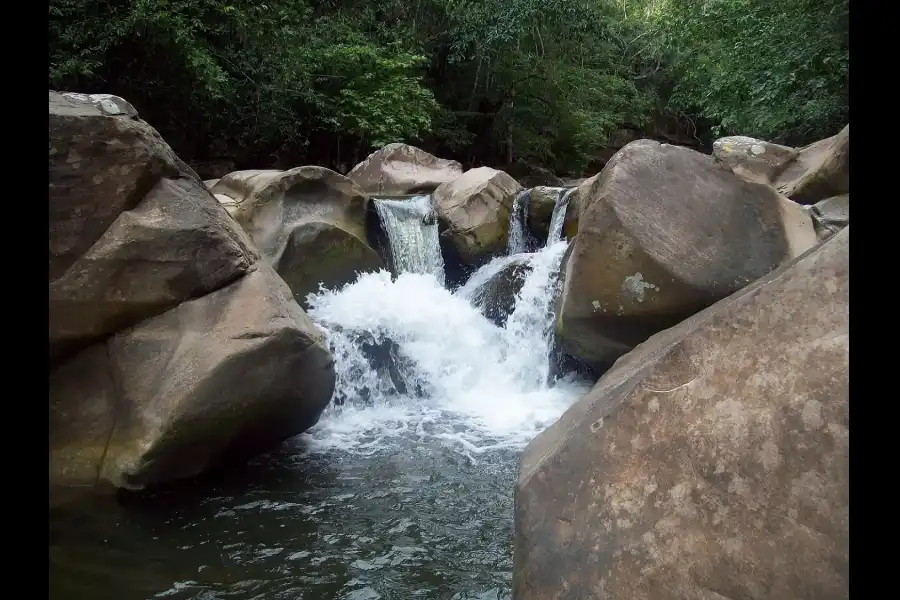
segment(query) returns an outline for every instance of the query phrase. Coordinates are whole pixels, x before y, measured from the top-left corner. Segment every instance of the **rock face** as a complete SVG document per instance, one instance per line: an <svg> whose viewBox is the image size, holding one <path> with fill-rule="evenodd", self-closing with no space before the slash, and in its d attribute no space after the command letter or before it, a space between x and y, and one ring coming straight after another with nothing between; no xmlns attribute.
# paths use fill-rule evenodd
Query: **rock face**
<svg viewBox="0 0 900 600"><path fill-rule="evenodd" d="M800 206L780 196L771 187L742 181L709 157L695 151L643 139L624 146L598 175L585 182L577 191L578 231L566 262L565 284L557 322L557 333L565 351L594 365L608 364L656 332L673 325L735 291L813 246L817 241L809 214Z"/></svg>
<svg viewBox="0 0 900 600"><path fill-rule="evenodd" d="M296 300L304 307L307 294L318 291L320 283L329 288L351 282L358 273L384 268L383 258L367 243L366 226L368 196L348 178L322 167L306 166L285 171L271 170L254 170L233 172L220 179L210 190L214 195L232 200L228 205L224 199L220 200L290 287Z"/></svg>
<svg viewBox="0 0 900 600"><path fill-rule="evenodd" d="M505 173L488 167L479 167L468 171L453 181L442 185L435 190L433 198L443 231L441 237L449 241L464 264L476 265L488 259L491 255L505 251L508 237L509 217L513 201L522 188L514 179Z"/></svg>
<svg viewBox="0 0 900 600"><path fill-rule="evenodd" d="M315 423L330 398L334 384L333 361L321 335L293 299L285 283L259 256L248 237L155 131L120 97L50 93L50 276L49 336L50 344L50 502L64 490L89 489L103 482L123 487L140 487L195 475L224 458L245 456L273 445Z"/></svg>
<svg viewBox="0 0 900 600"><path fill-rule="evenodd" d="M401 195L431 192L442 184L449 182L463 174L462 165L456 161L440 159L416 147L400 143L392 143L374 152L351 170L347 177L359 185L364 192L375 195Z"/></svg>
<svg viewBox="0 0 900 600"><path fill-rule="evenodd" d="M775 181L775 185L779 192L797 202L804 204L812 204L824 198L849 193L849 123L836 135L800 149L796 160L783 171Z"/></svg>
<svg viewBox="0 0 900 600"><path fill-rule="evenodd" d="M772 183L786 166L797 158L799 152L795 149L745 136L730 136L715 140L713 147L713 155L716 160L745 180L758 183Z"/></svg>
<svg viewBox="0 0 900 600"><path fill-rule="evenodd" d="M809 208L809 212L812 217L816 232L820 240L827 239L849 225L849 194L842 195L828 198L817 203Z"/></svg>
<svg viewBox="0 0 900 600"><path fill-rule="evenodd" d="M529 207L529 225L532 232L541 242L546 241L554 208L564 188L556 187L539 186L531 189L530 195L531 197Z"/></svg>
<svg viewBox="0 0 900 600"><path fill-rule="evenodd" d="M837 600L849 597L849 227L814 250L671 329L659 333L615 363L590 392L528 446L522 457L516 497L516 529L513 596L519 600L643 599L662 600L740 598L794 600Z"/></svg>
<svg viewBox="0 0 900 600"><path fill-rule="evenodd" d="M802 204L813 204L825 198L849 193L849 124L837 134L799 149L795 149L744 136L732 136L719 139L714 144L713 155L722 164L747 181L769 184L790 199Z"/></svg>
<svg viewBox="0 0 900 600"><path fill-rule="evenodd" d="M261 261L253 271L234 283L112 336L105 344L94 345L60 367L51 375L51 479L61 484L74 485L103 480L120 487L133 488L196 475L228 455L248 456L314 425L331 396L334 384L333 362L320 333L291 297L289 288Z"/></svg>
<svg viewBox="0 0 900 600"><path fill-rule="evenodd" d="M257 256L245 234L232 223L194 174L173 152L152 127L140 120L132 107L122 99L104 95L64 94L49 92L49 319L49 346L51 360L76 351L112 333L233 282L247 273Z"/></svg>
<svg viewBox="0 0 900 600"><path fill-rule="evenodd" d="M472 304L480 309L481 313L499 327L503 327L515 307L516 297L519 293L530 270L527 257L519 257L512 259L480 286L472 292L471 299Z"/></svg>

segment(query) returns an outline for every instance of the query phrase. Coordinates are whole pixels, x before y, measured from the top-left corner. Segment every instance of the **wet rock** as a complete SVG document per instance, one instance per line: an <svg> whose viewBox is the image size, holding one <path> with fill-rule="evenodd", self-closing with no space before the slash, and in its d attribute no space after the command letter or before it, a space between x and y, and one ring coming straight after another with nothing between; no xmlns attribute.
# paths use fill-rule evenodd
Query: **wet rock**
<svg viewBox="0 0 900 600"><path fill-rule="evenodd" d="M527 257L514 258L474 291L471 296L471 301L482 313L487 318L499 327L503 327L506 321L515 308L516 299L530 270Z"/></svg>
<svg viewBox="0 0 900 600"><path fill-rule="evenodd" d="M374 271L385 267L382 258L368 243L366 235L368 196L348 178L322 167L306 166L285 171L271 170L252 170L229 173L210 189L247 233L291 289L297 302L306 307L306 295L318 291L320 284L332 288L352 282L359 273Z"/></svg>
<svg viewBox="0 0 900 600"><path fill-rule="evenodd" d="M622 148L599 174L582 184L572 199L578 213L578 230L566 262L566 276L556 330L565 351L590 363L610 363L656 332L673 325L762 276L813 246L817 241L809 214L800 206L779 195L769 186L744 181L697 151L641 139Z"/></svg>
<svg viewBox="0 0 900 600"><path fill-rule="evenodd" d="M394 143L387 145L371 154L348 173L347 177L359 185L364 192L375 195L401 195L432 192L440 185L451 181L463 174L462 165L456 161L440 159L416 147L401 143Z"/></svg>
<svg viewBox="0 0 900 600"><path fill-rule="evenodd" d="M451 182L443 184L434 191L433 199L443 230L441 237L449 241L462 262L467 265L476 265L486 261L493 255L503 253L507 246L509 218L514 198L523 189L514 179L505 173L488 167L480 167L468 171Z"/></svg>
<svg viewBox="0 0 900 600"><path fill-rule="evenodd" d="M538 240L546 241L553 212L561 193L565 192L565 188L559 187L553 187L539 186L531 189L531 200L529 206L529 227Z"/></svg>
<svg viewBox="0 0 900 600"><path fill-rule="evenodd" d="M520 600L605 598L609 600L711 598L777 598L785 600L844 600L849 596L849 231L848 227L818 247L669 330L658 333L618 361L587 394L527 447L521 459L516 498L513 596Z"/></svg>
<svg viewBox="0 0 900 600"><path fill-rule="evenodd" d="M258 256L247 237L214 200L194 172L183 163L152 127L140 119L127 101L113 96L49 92L49 348L51 361L73 353L115 332L235 281L246 273Z"/></svg>
<svg viewBox="0 0 900 600"><path fill-rule="evenodd" d="M330 399L334 385L333 361L321 334L293 300L289 289L271 268L260 261L251 272L234 283L115 334L105 343L94 344L60 366L50 376L50 489L105 484L134 489L197 475L223 460L251 456L313 426Z"/></svg>

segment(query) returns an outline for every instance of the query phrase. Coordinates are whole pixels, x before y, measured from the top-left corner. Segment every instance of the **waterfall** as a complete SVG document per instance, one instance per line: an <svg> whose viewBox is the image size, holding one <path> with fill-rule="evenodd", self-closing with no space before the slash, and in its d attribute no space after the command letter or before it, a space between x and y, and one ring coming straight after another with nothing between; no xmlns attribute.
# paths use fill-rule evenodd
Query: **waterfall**
<svg viewBox="0 0 900 600"><path fill-rule="evenodd" d="M531 197L531 189L525 189L518 194L514 200L509 219L508 250L508 254L516 254L528 251L532 249L536 246L535 241L528 228L527 223L529 208Z"/></svg>
<svg viewBox="0 0 900 600"><path fill-rule="evenodd" d="M389 239L391 258L394 271L398 274L409 273L432 274L442 286L445 280L443 259L440 251L438 225L430 196L422 195L405 200L373 198L374 205Z"/></svg>
<svg viewBox="0 0 900 600"><path fill-rule="evenodd" d="M569 377L550 382L549 376L553 342L553 303L560 263L568 243L562 241L526 256L530 269L515 299L515 308L502 328L491 323L469 300L465 286L453 294L431 276L404 271L394 279L385 271L363 274L354 282L338 290L327 290L310 296L310 316L324 332L335 359L337 377L335 400L310 436L313 442L345 448L389 443L390 438L416 431L416 435L438 436L468 455L477 454L489 447L520 447L555 419L585 388L586 383ZM393 347L393 368L415 393L405 392L386 381L384 366L361 349L360 337Z"/></svg>
<svg viewBox="0 0 900 600"><path fill-rule="evenodd" d="M577 188L574 187L570 188L565 188L561 189L552 213L546 245L549 246L559 241L563 238L563 230L568 206L570 197Z"/></svg>

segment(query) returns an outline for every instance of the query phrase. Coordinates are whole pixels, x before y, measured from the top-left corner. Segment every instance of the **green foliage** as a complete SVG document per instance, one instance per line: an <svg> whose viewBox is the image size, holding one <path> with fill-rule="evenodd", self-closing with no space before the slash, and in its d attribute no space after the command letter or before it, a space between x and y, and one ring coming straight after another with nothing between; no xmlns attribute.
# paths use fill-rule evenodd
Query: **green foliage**
<svg viewBox="0 0 900 600"><path fill-rule="evenodd" d="M849 0L672 0L657 18L666 25L669 44L679 49L678 67L680 78L671 99L672 104L684 110L696 109L705 117L715 122L714 134L741 133L783 142L800 142L835 134L849 120Z"/></svg>
<svg viewBox="0 0 900 600"><path fill-rule="evenodd" d="M284 151L297 161L330 165L358 160L374 148L393 141L416 143L434 152L469 162L501 164L511 160L535 163L562 172L580 173L602 153L612 133L624 128L641 129L653 136L664 115L710 122L713 134L740 133L791 143L804 143L833 133L849 119L848 0L378 0L51 0L49 80L51 88L117 94L129 99L186 160L230 156L246 167L264 166Z"/></svg>

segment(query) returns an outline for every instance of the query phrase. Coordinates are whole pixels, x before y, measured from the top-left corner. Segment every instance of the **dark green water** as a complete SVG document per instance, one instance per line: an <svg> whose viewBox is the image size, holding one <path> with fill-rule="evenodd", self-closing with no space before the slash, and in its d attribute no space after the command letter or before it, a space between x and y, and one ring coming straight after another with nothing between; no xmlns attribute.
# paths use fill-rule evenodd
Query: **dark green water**
<svg viewBox="0 0 900 600"><path fill-rule="evenodd" d="M112 502L98 501L51 515L50 598L59 600L234 599L492 599L511 597L513 487L519 452L502 448L479 455L476 462L432 439L411 440L367 457L334 450L311 452L295 441L220 481L207 481L190 488Z"/></svg>
<svg viewBox="0 0 900 600"><path fill-rule="evenodd" d="M227 478L116 503L99 501L50 514L51 598L55 600L234 599L391 600L494 600L510 598L512 561L514 488L520 452L537 433L555 421L590 384L574 375L560 379L550 378L554 289L566 242L560 242L530 255L526 276L503 328L487 320L464 288L451 293L432 274L371 272L340 290L311 296L309 315L323 328L334 356L339 403L331 405L314 428ZM397 392L381 367L360 350L362 333L373 339L393 341L402 360L395 363L412 390L424 390L409 397Z"/></svg>

